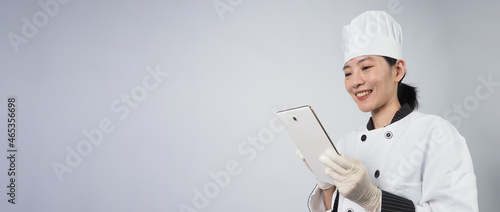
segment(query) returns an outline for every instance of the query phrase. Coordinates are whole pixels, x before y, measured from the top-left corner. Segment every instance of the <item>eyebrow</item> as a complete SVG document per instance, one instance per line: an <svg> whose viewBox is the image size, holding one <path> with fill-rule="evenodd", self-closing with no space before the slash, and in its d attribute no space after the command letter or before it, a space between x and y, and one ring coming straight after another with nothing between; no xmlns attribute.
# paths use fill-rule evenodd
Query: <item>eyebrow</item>
<svg viewBox="0 0 500 212"><path fill-rule="evenodd" d="M357 60L357 64L359 64L367 60L371 60L373 61L374 59L372 57L368 56L366 57L365 57L361 59L358 61ZM343 70L348 69L346 68L350 68L351 67L347 65L343 67Z"/></svg>

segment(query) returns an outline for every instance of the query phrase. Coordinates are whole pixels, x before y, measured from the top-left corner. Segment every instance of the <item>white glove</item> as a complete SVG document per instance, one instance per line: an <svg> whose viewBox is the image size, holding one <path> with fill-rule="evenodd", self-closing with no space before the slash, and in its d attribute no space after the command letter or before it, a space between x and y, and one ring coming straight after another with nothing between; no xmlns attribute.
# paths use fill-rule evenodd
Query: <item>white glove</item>
<svg viewBox="0 0 500 212"><path fill-rule="evenodd" d="M331 184L326 183L322 182L320 182L320 181L316 179L318 187L323 190L329 189L330 188L334 186ZM312 170L303 156L299 150L297 148L296 152L297 156L299 156L312 173Z"/></svg>
<svg viewBox="0 0 500 212"><path fill-rule="evenodd" d="M380 211L381 201L381 190L375 187L371 182L365 167L361 162L343 155L338 155L338 154L327 149L326 156L320 157L320 161L330 168L325 169L326 174L334 179L334 184L340 193L345 197L363 207L367 211Z"/></svg>

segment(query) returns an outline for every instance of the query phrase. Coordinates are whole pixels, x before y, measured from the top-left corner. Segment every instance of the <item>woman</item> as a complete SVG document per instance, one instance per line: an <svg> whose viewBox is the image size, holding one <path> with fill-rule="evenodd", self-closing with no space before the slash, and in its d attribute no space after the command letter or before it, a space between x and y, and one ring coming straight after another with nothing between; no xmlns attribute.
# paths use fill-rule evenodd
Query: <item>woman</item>
<svg viewBox="0 0 500 212"><path fill-rule="evenodd" d="M387 13L379 11L368 11L353 19L350 24L344 27L343 34L345 47L344 60L345 88L362 112L371 112L372 116L365 127L350 133L335 143L341 155L329 151L320 159L328 168L324 171L335 181L334 185L318 182L309 199L309 207L312 212L337 211L461 211L478 211L476 182L471 158L465 140L449 122L437 116L422 114L413 110L418 106L415 88L401 82L406 74L406 64L402 56L402 32L399 24Z"/></svg>

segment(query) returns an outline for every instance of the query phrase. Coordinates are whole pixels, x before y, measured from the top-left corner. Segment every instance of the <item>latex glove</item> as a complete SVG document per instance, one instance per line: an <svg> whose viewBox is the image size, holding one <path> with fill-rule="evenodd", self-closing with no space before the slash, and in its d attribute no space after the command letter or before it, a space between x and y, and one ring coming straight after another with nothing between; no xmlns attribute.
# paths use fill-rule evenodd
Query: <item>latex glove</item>
<svg viewBox="0 0 500 212"><path fill-rule="evenodd" d="M380 211L381 199L381 190L375 187L371 182L365 166L361 162L343 155L338 155L338 154L327 149L326 156L320 157L320 161L330 168L325 169L326 174L334 179L334 184L340 193L346 198L356 203L361 206L367 211Z"/></svg>
<svg viewBox="0 0 500 212"><path fill-rule="evenodd" d="M316 179L318 187L323 190L329 189L329 188L333 187L333 185L328 183L321 182L317 179ZM299 150L297 148L296 152L297 156L299 156L311 172L312 172L312 170L303 156Z"/></svg>

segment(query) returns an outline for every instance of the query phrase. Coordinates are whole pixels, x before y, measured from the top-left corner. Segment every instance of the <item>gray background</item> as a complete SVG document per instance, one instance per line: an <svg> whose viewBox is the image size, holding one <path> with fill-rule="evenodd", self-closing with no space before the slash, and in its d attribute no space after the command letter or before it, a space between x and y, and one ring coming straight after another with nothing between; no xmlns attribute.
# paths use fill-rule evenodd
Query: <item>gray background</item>
<svg viewBox="0 0 500 212"><path fill-rule="evenodd" d="M369 0L347 1L322 0L314 1L292 0L254 1L240 0L196 1L192 0L146 1L41 1L3 1L0 10L0 72L0 120L5 120L2 129L6 129L7 97L16 96L18 101L17 128L17 192L16 205L7 204L7 158L0 159L0 209L7 211L307 211L306 200L315 183L314 178L295 155L295 148L288 135L275 124L274 112L286 108L308 104L313 106L328 131L334 139L366 123L369 115L360 111L344 90L342 68L341 28L357 15L367 10L386 10L403 26L404 40L403 46L408 72L404 81L417 86L420 92L421 112L440 115L450 120L467 140L476 170L480 211L495 211L500 188L497 182L500 176L497 152L500 147L498 104L500 95L500 74L498 70L499 4L492 1L463 1ZM75 149L87 139L81 131L96 129L102 119L112 120L113 132L103 134L102 143L92 148L76 167L59 181L52 166L54 162L66 164L67 148ZM148 67L170 73L157 87L144 93L139 92ZM144 94L126 117L111 108L122 95ZM9 39L10 32L23 37L24 17L33 24L33 17L38 18L37 32L32 34L15 50ZM209 173L221 174L228 164L236 164L236 172L219 187ZM7 135L1 132L0 155L6 155ZM212 196L202 200L196 192L206 188ZM481 81L489 77L497 84L487 89ZM42 7L46 2L53 3L50 15ZM226 12L217 12L213 4L225 5ZM464 113L455 112L456 107L463 107ZM192 200L203 204L197 208ZM257 139L255 147L248 143Z"/></svg>

